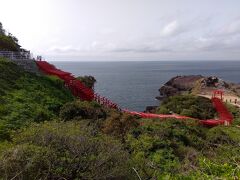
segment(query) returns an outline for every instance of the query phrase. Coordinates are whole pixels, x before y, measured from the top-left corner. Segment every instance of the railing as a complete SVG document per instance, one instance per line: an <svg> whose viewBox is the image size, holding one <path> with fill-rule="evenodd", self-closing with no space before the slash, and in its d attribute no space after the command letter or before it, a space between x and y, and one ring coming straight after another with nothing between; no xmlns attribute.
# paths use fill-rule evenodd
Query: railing
<svg viewBox="0 0 240 180"><path fill-rule="evenodd" d="M65 84L70 90L74 96L78 97L82 100L90 101L94 100L96 101L103 106L115 109L122 110L118 107L119 106L108 99L99 95L100 94L94 93L94 91L90 88L86 87L82 82L74 77L71 73L65 72L59 69L58 69L53 65L45 61L36 61L37 66L38 64L39 69L43 71L44 73L57 76L63 80L64 80Z"/></svg>
<svg viewBox="0 0 240 180"><path fill-rule="evenodd" d="M18 52L10 51L0 51L0 57L3 57L8 58L12 60L23 59L32 59L32 53L31 55L30 51L22 51Z"/></svg>
<svg viewBox="0 0 240 180"><path fill-rule="evenodd" d="M184 116L176 115L157 114L147 113L138 112L126 110L121 110L118 105L114 103L108 99L96 93L90 88L86 87L82 82L70 74L72 73L65 72L59 69L45 61L36 61L37 64L40 69L45 73L50 75L54 75L64 80L65 84L71 91L74 96L78 97L83 100L90 101L94 100L106 107L117 109L124 112L134 115L138 115L142 117L143 118L159 118L164 119L169 118L182 119L195 119L193 118ZM229 125L231 124L233 120L233 116L232 115L225 106L221 99L214 97L213 99L212 97L212 102L215 108L218 113L218 119L199 120L199 123L205 126L212 127L219 125Z"/></svg>
<svg viewBox="0 0 240 180"><path fill-rule="evenodd" d="M120 111L122 111L120 107L115 103L112 102L112 101L105 97L98 95L100 94L95 93L94 96L94 100L100 104L104 106L109 108L118 109Z"/></svg>

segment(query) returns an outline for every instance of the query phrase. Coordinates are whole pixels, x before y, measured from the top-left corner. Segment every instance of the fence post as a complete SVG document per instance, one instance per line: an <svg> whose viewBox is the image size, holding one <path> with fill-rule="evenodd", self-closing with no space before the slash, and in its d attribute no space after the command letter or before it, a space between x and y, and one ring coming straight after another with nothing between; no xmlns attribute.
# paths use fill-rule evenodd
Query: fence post
<svg viewBox="0 0 240 180"><path fill-rule="evenodd" d="M13 52L11 52L11 58L9 59L13 59Z"/></svg>

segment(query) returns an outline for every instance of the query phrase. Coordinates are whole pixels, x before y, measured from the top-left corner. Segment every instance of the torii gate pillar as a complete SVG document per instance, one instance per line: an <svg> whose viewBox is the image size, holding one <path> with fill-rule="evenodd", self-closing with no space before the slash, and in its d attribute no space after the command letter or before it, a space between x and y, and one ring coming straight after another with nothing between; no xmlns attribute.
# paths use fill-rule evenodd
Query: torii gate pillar
<svg viewBox="0 0 240 180"><path fill-rule="evenodd" d="M218 97L220 95L222 101L223 99L224 91L222 90L214 90L212 96L212 98Z"/></svg>

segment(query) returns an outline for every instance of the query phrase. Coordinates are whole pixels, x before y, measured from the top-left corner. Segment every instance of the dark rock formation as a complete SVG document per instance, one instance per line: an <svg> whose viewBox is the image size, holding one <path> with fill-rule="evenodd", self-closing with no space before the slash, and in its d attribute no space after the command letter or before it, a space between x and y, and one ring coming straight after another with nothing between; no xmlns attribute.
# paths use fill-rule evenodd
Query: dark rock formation
<svg viewBox="0 0 240 180"><path fill-rule="evenodd" d="M150 113L155 113L157 108L159 107L157 106L147 106L145 111L143 112Z"/></svg>
<svg viewBox="0 0 240 180"><path fill-rule="evenodd" d="M162 98L180 94L184 93L188 93L203 94L207 92L211 91L214 89L221 89L227 92L230 92L239 96L240 94L240 84L230 83L223 80L215 76L206 77L199 75L191 75L187 76L177 76L172 78L159 89L160 95L160 97L155 97L158 99L162 99Z"/></svg>
<svg viewBox="0 0 240 180"><path fill-rule="evenodd" d="M203 88L208 87L212 87L221 89L225 88L229 88L229 84L224 81L221 79L215 76L210 76L212 77L203 77L205 78L201 80L201 87Z"/></svg>
<svg viewBox="0 0 240 180"><path fill-rule="evenodd" d="M171 79L163 86L159 89L160 95L164 97L172 96L175 95L183 93L181 92L189 91L193 88L194 88L196 81L200 81L199 80L204 78L203 76L199 75L192 75L188 76L177 76Z"/></svg>

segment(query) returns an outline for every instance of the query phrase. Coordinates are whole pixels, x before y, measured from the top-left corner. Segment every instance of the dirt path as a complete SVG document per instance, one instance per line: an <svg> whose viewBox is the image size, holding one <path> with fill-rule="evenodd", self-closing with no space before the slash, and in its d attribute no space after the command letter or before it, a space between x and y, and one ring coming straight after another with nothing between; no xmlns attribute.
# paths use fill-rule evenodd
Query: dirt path
<svg viewBox="0 0 240 180"><path fill-rule="evenodd" d="M223 99L223 101L231 104L240 108L240 97L236 96L237 95L228 94L224 94ZM212 97L211 92L203 94L198 94L198 96L206 97L207 98L211 99Z"/></svg>

